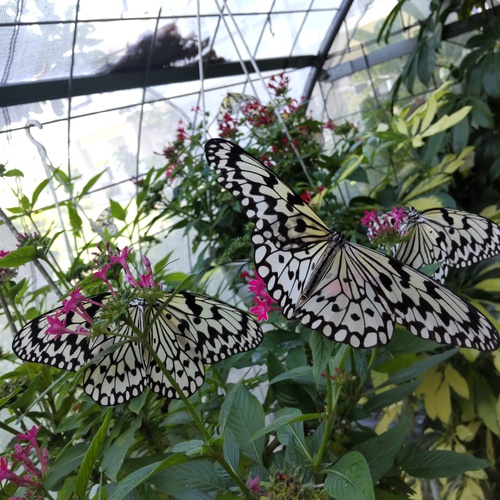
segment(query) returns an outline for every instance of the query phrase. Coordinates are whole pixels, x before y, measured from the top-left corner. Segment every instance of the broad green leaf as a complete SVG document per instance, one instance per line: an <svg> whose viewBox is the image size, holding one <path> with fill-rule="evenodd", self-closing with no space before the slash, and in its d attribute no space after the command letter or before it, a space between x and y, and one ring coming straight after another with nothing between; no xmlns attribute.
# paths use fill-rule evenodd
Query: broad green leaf
<svg viewBox="0 0 500 500"><path fill-rule="evenodd" d="M472 109L471 114L474 121L480 126L484 128L494 128L494 119L493 114L489 106L481 99L477 97L472 96L470 99L472 104Z"/></svg>
<svg viewBox="0 0 500 500"><path fill-rule="evenodd" d="M327 477L324 483L325 489L329 495L337 500L375 500L375 497L369 468L365 459L361 453L353 451L343 456L332 468L327 469Z"/></svg>
<svg viewBox="0 0 500 500"><path fill-rule="evenodd" d="M79 498L85 498L88 484L91 474L101 453L102 448L105 440L107 431L113 410L108 410L103 423L92 440L83 460L77 475L76 481L75 492Z"/></svg>
<svg viewBox="0 0 500 500"><path fill-rule="evenodd" d="M428 479L436 478L455 477L469 471L484 469L490 465L488 461L476 458L472 456L445 450L420 450L413 444L402 449L401 453L397 456L397 462L404 471L413 477Z"/></svg>
<svg viewBox="0 0 500 500"><path fill-rule="evenodd" d="M129 449L132 445L134 441L134 436L136 431L141 425L143 419L137 418L129 428L124 430L114 441L110 447L104 452L101 468L111 480L115 482L118 474Z"/></svg>
<svg viewBox="0 0 500 500"><path fill-rule="evenodd" d="M189 457L201 453L205 444L204 441L195 439L195 440L182 441L177 444L172 448L171 452L176 454L183 453Z"/></svg>
<svg viewBox="0 0 500 500"><path fill-rule="evenodd" d="M312 380L313 367L307 366L299 366L299 367L289 370L280 374L269 381L270 384L274 384L286 380L290 380L290 379L294 380L302 378L308 378Z"/></svg>
<svg viewBox="0 0 500 500"><path fill-rule="evenodd" d="M119 203L111 199L110 200L110 207L111 215L115 218L121 221L125 221L127 212L126 211Z"/></svg>
<svg viewBox="0 0 500 500"><path fill-rule="evenodd" d="M406 414L398 424L385 432L377 436L367 440L353 447L351 451L359 451L364 457L369 467L372 478L373 484L376 484L380 478L392 468L395 459L402 447L406 433L410 423L410 414Z"/></svg>
<svg viewBox="0 0 500 500"><path fill-rule="evenodd" d="M18 267L26 263L33 261L36 257L36 247L26 246L14 250L5 256L0 259L0 268L13 268Z"/></svg>
<svg viewBox="0 0 500 500"><path fill-rule="evenodd" d="M173 467L188 461L188 457L179 453L178 455L172 455L161 462L153 463L135 471L127 476L117 484L115 488L109 497L109 500L120 500L126 497L131 492L141 484L156 474L170 467Z"/></svg>
<svg viewBox="0 0 500 500"><path fill-rule="evenodd" d="M325 415L318 413L312 414L303 414L295 416L291 415L286 415L279 417L275 419L268 425L258 430L251 438L251 440L255 440L260 438L271 432L275 431L283 426L292 424L296 422L309 420L323 418Z"/></svg>
<svg viewBox="0 0 500 500"><path fill-rule="evenodd" d="M393 389L388 390L374 396L370 397L364 406L364 410L371 412L378 411L392 404L400 401L414 391L420 383L419 381L412 381L400 385Z"/></svg>
<svg viewBox="0 0 500 500"><path fill-rule="evenodd" d="M54 486L61 480L69 476L74 471L75 471L82 462L89 448L89 443L76 443L68 447L56 458L54 463L50 466L50 474L44 486L50 489Z"/></svg>
<svg viewBox="0 0 500 500"><path fill-rule="evenodd" d="M242 453L262 466L262 454L265 442L264 437L252 440L252 436L260 429L264 427L265 414L263 409L257 398L248 391L245 386L239 386L229 413L227 422L227 426L232 432L236 441L240 447Z"/></svg>
<svg viewBox="0 0 500 500"><path fill-rule="evenodd" d="M222 404L221 409L219 415L219 424L221 428L221 434L224 434L232 407L237 393L243 381L243 376L238 383L234 385L231 389L227 394Z"/></svg>
<svg viewBox="0 0 500 500"><path fill-rule="evenodd" d="M218 494L223 494L227 492L232 485L231 481L222 478L217 472L216 465L205 460L196 460L176 465L156 474L150 481L154 486L164 493L171 495L175 498L181 500L211 500Z"/></svg>
<svg viewBox="0 0 500 500"><path fill-rule="evenodd" d="M231 430L228 428L226 428L223 438L223 454L226 461L231 467L234 472L238 474L239 461L240 449Z"/></svg>
<svg viewBox="0 0 500 500"><path fill-rule="evenodd" d="M316 384L319 384L321 374L325 369L331 357L334 345L332 341L319 332L312 331L309 340L309 344L311 349L313 362L313 374Z"/></svg>
<svg viewBox="0 0 500 500"><path fill-rule="evenodd" d="M496 52L492 52L485 57L481 62L482 70L482 81L485 92L494 99L500 99L500 53Z"/></svg>
<svg viewBox="0 0 500 500"><path fill-rule="evenodd" d="M490 278L492 279L487 279L480 281L474 285L475 290L476 289L481 290L488 292L498 292L500 289L500 278ZM0 263L1 265L1 260Z"/></svg>
<svg viewBox="0 0 500 500"><path fill-rule="evenodd" d="M455 125L452 129L452 146L453 152L458 153L464 149L467 145L469 141L470 127L469 120L465 119Z"/></svg>
<svg viewBox="0 0 500 500"><path fill-rule="evenodd" d="M399 371L382 384L380 387L393 384L398 385L404 382L406 382L426 372L431 367L436 365L453 356L458 352L458 348L454 348L439 354L429 356L415 363L410 367Z"/></svg>
<svg viewBox="0 0 500 500"><path fill-rule="evenodd" d="M455 112L450 115L444 115L435 123L426 130L422 132L422 137L428 137L437 134L446 130L452 127L458 123L465 118L472 108L471 106L464 106L464 107Z"/></svg>

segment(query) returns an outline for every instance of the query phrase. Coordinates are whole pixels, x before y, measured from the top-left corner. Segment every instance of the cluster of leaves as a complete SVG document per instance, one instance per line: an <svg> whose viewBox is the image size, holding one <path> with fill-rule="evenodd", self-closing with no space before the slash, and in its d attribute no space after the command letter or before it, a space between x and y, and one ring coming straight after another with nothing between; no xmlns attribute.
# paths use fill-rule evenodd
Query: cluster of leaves
<svg viewBox="0 0 500 500"><path fill-rule="evenodd" d="M103 410L83 393L76 376L42 365L20 363L6 352L2 358L15 364L1 379L0 400L8 416L0 422L0 428L13 436L41 422L38 439L51 456L44 486L46 492L57 492L57 498L166 498L233 498L242 497L292 498L388 499L430 496L429 482L440 478L441 493L449 498L498 497L500 414L497 391L500 381L500 355L447 348L415 338L399 326L391 343L375 351L355 350L335 343L271 312L264 341L256 350L229 358L208 368L204 386L188 401L165 401L148 390L127 404ZM460 206L499 221L500 213L486 198L475 202L475 211L459 196L461 180L472 172L476 178L487 175L476 160L480 129L476 100L464 101L446 85L429 94L426 101L390 114L387 109L365 115L361 125L320 123L307 117L304 107L289 98L286 80L279 77L270 82L274 100L265 105L251 99L238 108L241 118L227 114L221 119L221 135L231 138L273 167L298 192L306 197L326 222L361 241L368 242L359 223L363 211L410 203L418 209L439 206ZM211 248L210 264L225 253L227 242L240 235L240 246L224 258L249 258L248 226L238 204L218 186L202 155L202 128L179 126L177 141L165 148L166 170L151 171L137 182L136 215L128 221L126 208L113 201L109 206L118 231L101 230L103 238L116 242L131 239L139 226L144 247L158 241L153 228L166 218L195 236L196 249ZM67 204L78 250L70 271L63 271L51 249L60 234L38 228L34 214L38 196L19 194L21 210L14 214L43 236L3 257L0 265L8 268L39 260L50 266L58 286L68 286L93 266L86 255L94 242L84 239L79 202L98 178L91 179L82 193L72 193ZM498 324L500 267L497 261L490 261L452 276L449 286L470 300ZM10 274L0 287L14 327L48 309L48 303L35 300L47 293L48 286L32 294L27 281ZM165 259L154 266L156 280L174 285L186 276L166 274ZM336 141L332 151L323 152L320 134ZM0 495L16 495L17 485L2 483ZM54 178L68 190L63 174L54 169ZM483 91L476 98L483 103L490 99ZM295 148L303 163L294 160ZM470 129L464 137L464 121Z"/></svg>

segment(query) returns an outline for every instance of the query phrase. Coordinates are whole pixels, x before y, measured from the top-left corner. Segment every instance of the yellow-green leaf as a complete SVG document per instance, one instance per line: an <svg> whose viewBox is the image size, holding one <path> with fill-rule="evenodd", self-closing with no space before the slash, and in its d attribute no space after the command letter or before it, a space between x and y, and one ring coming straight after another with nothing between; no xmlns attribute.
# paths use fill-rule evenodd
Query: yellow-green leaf
<svg viewBox="0 0 500 500"><path fill-rule="evenodd" d="M432 92L428 97L426 113L422 121L422 125L421 130L425 130L429 127L433 120L436 114L437 108L437 104L436 97Z"/></svg>
<svg viewBox="0 0 500 500"><path fill-rule="evenodd" d="M438 418L444 423L448 423L450 419L452 410L451 406L450 387L446 379L443 379L441 384L436 392L436 410Z"/></svg>
<svg viewBox="0 0 500 500"><path fill-rule="evenodd" d="M435 135L448 129L452 127L458 123L465 118L472 108L471 106L465 106L451 115L445 115L441 117L438 121L428 128L422 132L422 137L427 137Z"/></svg>
<svg viewBox="0 0 500 500"><path fill-rule="evenodd" d="M498 292L500 289L500 278L489 278L491 279L486 279L481 281L476 284L475 284L474 288L489 292Z"/></svg>
<svg viewBox="0 0 500 500"><path fill-rule="evenodd" d="M461 376L459 372L454 369L450 364L447 364L444 371L444 375L446 380L453 390L460 396L464 398L469 398L469 388L466 380Z"/></svg>

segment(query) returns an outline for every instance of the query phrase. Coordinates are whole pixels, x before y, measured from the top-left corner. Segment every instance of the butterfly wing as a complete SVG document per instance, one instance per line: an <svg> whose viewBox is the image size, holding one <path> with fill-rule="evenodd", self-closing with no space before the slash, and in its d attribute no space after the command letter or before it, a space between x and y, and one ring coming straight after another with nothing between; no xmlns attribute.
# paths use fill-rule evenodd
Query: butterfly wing
<svg viewBox="0 0 500 500"><path fill-rule="evenodd" d="M447 274L448 266L455 267L465 267L481 260L487 259L500 253L500 227L490 220L478 215L459 210L442 208L434 208L419 213L411 208L407 228L411 230L409 239L399 244L395 252L395 258L417 269L425 265L443 261L443 264L433 277L442 283Z"/></svg>
<svg viewBox="0 0 500 500"><path fill-rule="evenodd" d="M484 350L494 350L500 346L498 334L491 323L475 308L438 283L412 268L393 258L356 244L347 243L336 254L326 274L315 290L314 294L298 307L296 317L305 325L320 331L333 340L364 348L385 344L392 338L394 323L402 324L414 335L440 343Z"/></svg>
<svg viewBox="0 0 500 500"><path fill-rule="evenodd" d="M170 299L166 307L162 309L160 314L149 332L149 340L154 349L186 396L193 394L204 382L204 364L211 364L235 354L253 349L259 345L264 335L257 323L246 314L233 307L211 298L186 292L180 292ZM177 394L155 361L147 356L149 360L148 365L148 384L152 390L168 398L178 398ZM153 313L157 313L162 304L158 302Z"/></svg>
<svg viewBox="0 0 500 500"><path fill-rule="evenodd" d="M140 394L145 388L145 371L143 363L143 346L136 342L122 343L123 337L112 335L100 335L93 337L75 334L64 334L59 337L45 333L49 327L47 316L52 315L61 308L57 308L27 323L15 336L12 347L15 354L24 361L40 363L75 372L84 368L82 384L85 392L95 401L104 406L121 404ZM81 317L70 311L66 318L66 327L75 332L78 326L91 327ZM131 304L129 311L135 323L139 326L143 315L142 308L135 304ZM88 314L95 319L99 316L100 306L86 302L84 306ZM105 304L110 293L90 297L95 302ZM125 324L118 333L121 335L132 336L133 332ZM108 347L111 352L102 354ZM112 349L113 344L119 344L117 348Z"/></svg>
<svg viewBox="0 0 500 500"><path fill-rule="evenodd" d="M334 233L329 230L320 219L291 188L260 162L236 145L222 139L213 139L208 141L205 148L207 159L219 175L218 182L240 201L248 217L255 225L252 241L255 247L255 260L258 273L266 283L268 292L283 308L283 314L288 318L292 318L295 305L301 297L310 274L318 265Z"/></svg>
<svg viewBox="0 0 500 500"><path fill-rule="evenodd" d="M255 246L255 259L258 272L266 283L269 292L280 304L286 317L300 319L302 323L325 334L329 338L358 347L370 347L387 343L392 336L395 322L405 325L413 334L439 342L466 346L486 350L496 349L499 345L498 334L491 323L476 309L433 280L396 260L369 249L343 241L338 233L330 231L317 216L286 183L261 163L236 145L222 139L211 139L206 146L207 160L219 174L219 182L238 199L255 227L252 239Z"/></svg>

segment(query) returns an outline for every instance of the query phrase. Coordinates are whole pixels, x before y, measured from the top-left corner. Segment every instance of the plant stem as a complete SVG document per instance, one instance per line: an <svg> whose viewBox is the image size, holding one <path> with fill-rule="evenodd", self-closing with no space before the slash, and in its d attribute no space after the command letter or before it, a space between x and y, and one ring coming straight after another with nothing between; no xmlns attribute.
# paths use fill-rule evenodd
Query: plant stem
<svg viewBox="0 0 500 500"><path fill-rule="evenodd" d="M335 396L333 396L333 381L331 377L330 367L328 362L325 369L325 375L327 391L326 417L325 422L325 426L319 450L311 466L312 470L317 470L320 468L323 458L325 452L329 442L331 433L336 415L336 409L341 393L341 384L336 383L336 387ZM338 368L342 369L351 351L351 347L348 345L340 360Z"/></svg>
<svg viewBox="0 0 500 500"><path fill-rule="evenodd" d="M202 420L177 383L158 356L147 340L142 342L150 354L178 395L183 402L186 408L193 418L197 426L204 436L206 444L213 450L213 445L210 444L211 437ZM232 469L225 459L217 453L215 453L214 457L238 486L245 495L250 492L247 486L237 474Z"/></svg>

